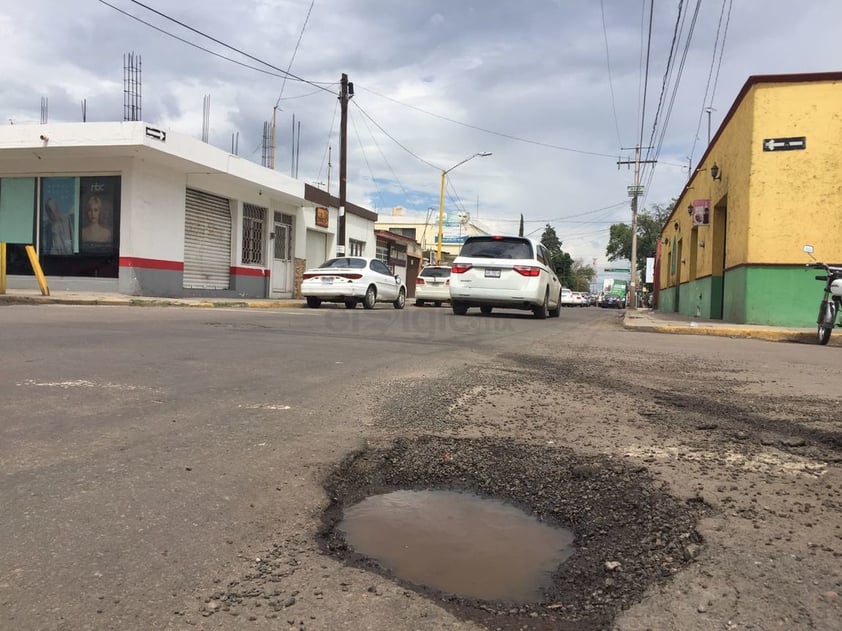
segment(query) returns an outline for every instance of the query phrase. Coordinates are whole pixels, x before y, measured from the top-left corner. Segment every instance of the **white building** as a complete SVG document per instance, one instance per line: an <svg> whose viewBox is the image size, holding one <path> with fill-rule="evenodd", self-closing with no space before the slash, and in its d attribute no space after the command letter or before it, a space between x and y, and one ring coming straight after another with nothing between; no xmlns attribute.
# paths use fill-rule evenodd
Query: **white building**
<svg viewBox="0 0 842 631"><path fill-rule="evenodd" d="M143 122L12 125L0 127L0 242L8 243L8 287L32 287L33 277L23 246L33 244L51 288L113 292L132 295L275 298L296 296L304 268L318 265L336 252L339 215L339 200L321 190L187 136L171 133ZM374 212L345 203L347 253L375 257Z"/></svg>

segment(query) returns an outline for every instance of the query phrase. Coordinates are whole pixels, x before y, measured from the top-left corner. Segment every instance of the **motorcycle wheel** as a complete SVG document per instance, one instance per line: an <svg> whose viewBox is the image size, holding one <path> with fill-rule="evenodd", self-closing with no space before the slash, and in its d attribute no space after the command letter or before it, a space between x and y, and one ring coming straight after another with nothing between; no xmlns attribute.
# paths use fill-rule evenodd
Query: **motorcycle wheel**
<svg viewBox="0 0 842 631"><path fill-rule="evenodd" d="M817 330L818 343L825 346L829 341L835 321L836 315L836 307L833 302L829 301L822 304Z"/></svg>

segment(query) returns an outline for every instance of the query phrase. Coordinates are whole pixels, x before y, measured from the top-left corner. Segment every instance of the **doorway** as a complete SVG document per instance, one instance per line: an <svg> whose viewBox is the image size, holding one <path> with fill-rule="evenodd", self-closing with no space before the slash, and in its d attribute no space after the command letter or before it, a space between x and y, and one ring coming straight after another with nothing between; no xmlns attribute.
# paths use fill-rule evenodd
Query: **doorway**
<svg viewBox="0 0 842 631"><path fill-rule="evenodd" d="M273 242L273 257L271 277L271 291L273 296L281 294L290 294L290 281L292 269L291 253L292 249L292 216L281 213L275 211L274 215Z"/></svg>

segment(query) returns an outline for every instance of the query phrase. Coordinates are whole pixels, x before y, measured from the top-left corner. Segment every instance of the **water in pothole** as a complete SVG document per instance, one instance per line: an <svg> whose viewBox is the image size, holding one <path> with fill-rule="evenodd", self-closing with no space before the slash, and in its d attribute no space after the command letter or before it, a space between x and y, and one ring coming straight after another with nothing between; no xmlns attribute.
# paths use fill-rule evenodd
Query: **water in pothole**
<svg viewBox="0 0 842 631"><path fill-rule="evenodd" d="M444 491L415 491L404 490L370 497L346 509L339 527L349 545L355 552L375 560L399 577L412 583L469 598L523 602L533 602L541 599L541 590L548 585L552 573L574 552L572 532L544 524L513 506L467 493Z"/></svg>

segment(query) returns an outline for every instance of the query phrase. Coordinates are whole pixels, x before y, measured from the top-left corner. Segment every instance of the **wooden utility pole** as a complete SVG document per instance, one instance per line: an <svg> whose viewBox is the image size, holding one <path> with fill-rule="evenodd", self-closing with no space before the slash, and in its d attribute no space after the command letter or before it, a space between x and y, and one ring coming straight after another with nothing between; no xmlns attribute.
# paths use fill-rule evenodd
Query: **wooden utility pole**
<svg viewBox="0 0 842 631"><path fill-rule="evenodd" d="M345 212L346 200L347 166L347 125L348 103L353 94L353 84L348 82L347 74L343 73L341 79L340 96L339 96L341 112L340 137L339 193L339 212L336 253L337 257L346 255L346 216Z"/></svg>
<svg viewBox="0 0 842 631"><path fill-rule="evenodd" d="M634 185L627 187L628 193L632 200L631 204L632 212L632 227L631 225L632 236L630 270L630 281L629 294L627 308L637 309L637 292L637 230L638 198L643 193L643 188L640 184L640 165L648 163L656 164L657 160L641 160L640 154L641 150L641 145L635 145L635 157L634 161L628 160L622 161L618 161L618 166L624 164L629 165L633 163L635 167L634 180Z"/></svg>

